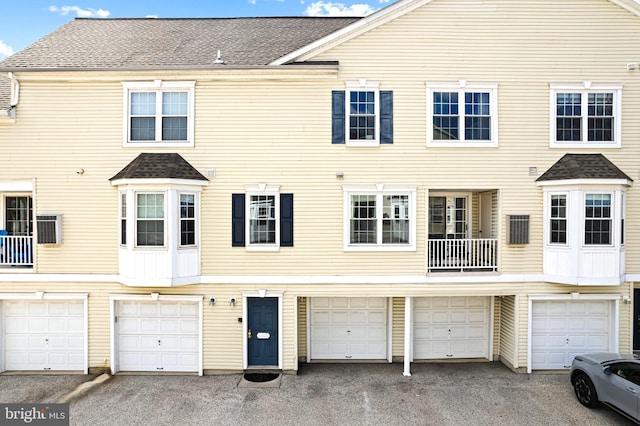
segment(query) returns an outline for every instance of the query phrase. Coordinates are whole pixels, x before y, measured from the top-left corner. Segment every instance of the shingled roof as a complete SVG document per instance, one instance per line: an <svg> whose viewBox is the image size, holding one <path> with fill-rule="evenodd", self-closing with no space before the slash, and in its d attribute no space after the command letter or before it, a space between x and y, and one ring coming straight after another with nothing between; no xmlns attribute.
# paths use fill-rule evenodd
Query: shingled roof
<svg viewBox="0 0 640 426"><path fill-rule="evenodd" d="M30 69L151 69L206 68L225 66L263 66L363 18L353 17L260 17L255 18L167 19L146 18L132 19L96 19L76 18L33 44L0 62L0 70L11 71ZM215 64L218 49L225 65Z"/></svg>
<svg viewBox="0 0 640 426"><path fill-rule="evenodd" d="M536 180L537 182L546 181L563 180L586 179L623 179L632 182L633 180L623 172L602 154L566 154Z"/></svg>
<svg viewBox="0 0 640 426"><path fill-rule="evenodd" d="M136 158L117 174L110 179L111 181L121 179L169 179L183 179L208 181L208 179L200 173L182 157L176 153L141 153Z"/></svg>

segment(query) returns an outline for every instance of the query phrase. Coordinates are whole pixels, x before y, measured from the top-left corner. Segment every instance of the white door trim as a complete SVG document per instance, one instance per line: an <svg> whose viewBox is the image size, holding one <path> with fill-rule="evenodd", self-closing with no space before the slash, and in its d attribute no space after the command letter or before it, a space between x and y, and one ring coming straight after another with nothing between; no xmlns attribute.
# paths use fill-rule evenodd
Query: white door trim
<svg viewBox="0 0 640 426"><path fill-rule="evenodd" d="M260 289L261 290L256 290L242 291L242 304L243 332L242 336L243 348L243 368L245 371L248 367L248 343L246 338L248 331L248 321L247 298L263 298L267 297L274 298L278 298L278 332L279 336L278 343L278 369L283 370L283 297L284 291Z"/></svg>
<svg viewBox="0 0 640 426"><path fill-rule="evenodd" d="M198 304L198 332L199 336L198 343L198 375L203 376L203 295L165 295L158 293L152 293L150 294L112 294L109 296L110 302L110 336L111 368L112 374L116 374L119 370L117 355L116 335L115 312L116 301L158 301L181 302L193 302Z"/></svg>
<svg viewBox="0 0 640 426"><path fill-rule="evenodd" d="M89 371L88 350L88 299L89 293L70 293L37 291L35 292L0 293L0 327L0 361L0 372L5 371L4 348L3 344L4 340L4 328L2 322L4 313L2 309L2 300L83 300L83 334L84 348L83 373L87 375Z"/></svg>
<svg viewBox="0 0 640 426"><path fill-rule="evenodd" d="M573 292L568 294L551 294L529 295L528 300L528 312L527 364L527 372L529 375L532 371L531 353L532 351L532 333L533 301L545 301L556 300L561 301L584 300L608 300L612 302L611 311L611 324L609 346L609 352L619 352L619 304L622 298L622 294L582 294L577 292Z"/></svg>

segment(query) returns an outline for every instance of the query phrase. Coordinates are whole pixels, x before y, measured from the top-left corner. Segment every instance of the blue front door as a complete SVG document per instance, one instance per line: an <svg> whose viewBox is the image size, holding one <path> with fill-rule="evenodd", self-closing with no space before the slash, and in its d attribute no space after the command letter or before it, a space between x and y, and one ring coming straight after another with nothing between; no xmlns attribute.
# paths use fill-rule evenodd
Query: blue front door
<svg viewBox="0 0 640 426"><path fill-rule="evenodd" d="M248 366L278 366L278 298L247 298L248 328L247 332L248 346Z"/></svg>

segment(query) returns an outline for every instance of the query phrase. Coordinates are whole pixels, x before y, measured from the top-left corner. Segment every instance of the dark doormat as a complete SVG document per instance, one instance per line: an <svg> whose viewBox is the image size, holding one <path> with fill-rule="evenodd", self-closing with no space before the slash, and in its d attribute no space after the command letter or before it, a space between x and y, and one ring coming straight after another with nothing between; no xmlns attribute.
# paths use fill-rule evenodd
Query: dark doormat
<svg viewBox="0 0 640 426"><path fill-rule="evenodd" d="M281 374L277 373L244 373L237 387L246 387L279 388L281 380Z"/></svg>
<svg viewBox="0 0 640 426"><path fill-rule="evenodd" d="M279 376L279 374L273 373L245 373L244 375L244 379L250 382L256 382L260 383L267 382L277 379Z"/></svg>

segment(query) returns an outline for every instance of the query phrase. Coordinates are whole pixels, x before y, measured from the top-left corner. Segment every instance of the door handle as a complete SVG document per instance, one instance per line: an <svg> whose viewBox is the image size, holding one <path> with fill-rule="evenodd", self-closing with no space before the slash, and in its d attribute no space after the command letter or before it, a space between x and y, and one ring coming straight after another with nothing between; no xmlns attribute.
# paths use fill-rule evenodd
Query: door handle
<svg viewBox="0 0 640 426"><path fill-rule="evenodd" d="M632 387L628 387L627 390L628 391L633 394L635 394L633 395L637 394L636 390L633 388Z"/></svg>
<svg viewBox="0 0 640 426"><path fill-rule="evenodd" d="M247 338L250 339L252 338L252 333L251 329L249 329L247 334Z"/></svg>

